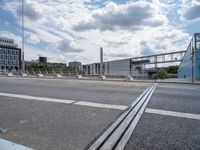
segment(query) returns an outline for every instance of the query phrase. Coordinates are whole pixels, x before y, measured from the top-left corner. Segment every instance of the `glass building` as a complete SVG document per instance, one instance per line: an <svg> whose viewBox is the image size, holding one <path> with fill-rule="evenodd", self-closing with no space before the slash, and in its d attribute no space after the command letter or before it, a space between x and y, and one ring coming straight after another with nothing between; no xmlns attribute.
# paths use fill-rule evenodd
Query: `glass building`
<svg viewBox="0 0 200 150"><path fill-rule="evenodd" d="M178 75L179 78L190 78L194 77L194 79L200 79L200 33L195 33L191 40L184 56L179 66Z"/></svg>
<svg viewBox="0 0 200 150"><path fill-rule="evenodd" d="M13 70L17 71L21 69L21 49L17 47L19 46L16 44L15 44L13 39L3 38L5 37L0 37L0 70L13 71Z"/></svg>

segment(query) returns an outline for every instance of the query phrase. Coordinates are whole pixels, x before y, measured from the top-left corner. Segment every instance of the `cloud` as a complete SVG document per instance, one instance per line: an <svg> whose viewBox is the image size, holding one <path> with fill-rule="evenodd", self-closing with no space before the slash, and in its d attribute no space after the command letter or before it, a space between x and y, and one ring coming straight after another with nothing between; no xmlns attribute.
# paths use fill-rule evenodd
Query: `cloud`
<svg viewBox="0 0 200 150"><path fill-rule="evenodd" d="M7 31L0 31L0 36L2 37L11 38L9 39L14 39L15 44L17 44L19 48L22 46L22 41L21 43L22 39L21 36L15 34Z"/></svg>
<svg viewBox="0 0 200 150"><path fill-rule="evenodd" d="M129 58L133 56L127 53L104 53L104 56L110 57L114 57L125 58Z"/></svg>
<svg viewBox="0 0 200 150"><path fill-rule="evenodd" d="M36 44L40 42L40 40L37 36L36 34L30 34L26 40L28 43L32 44Z"/></svg>
<svg viewBox="0 0 200 150"><path fill-rule="evenodd" d="M62 52L69 53L81 52L84 50L80 49L77 49L72 47L72 42L68 41L70 40L65 39L61 41L60 40L58 47L58 49L62 51Z"/></svg>
<svg viewBox="0 0 200 150"><path fill-rule="evenodd" d="M141 49L140 54L143 56L151 55L155 54L155 53L149 45L150 44L146 41L144 40L140 42Z"/></svg>
<svg viewBox="0 0 200 150"><path fill-rule="evenodd" d="M182 18L184 20L194 20L200 18L200 0L183 0L181 12Z"/></svg>
<svg viewBox="0 0 200 150"><path fill-rule="evenodd" d="M186 49L190 39L190 36L181 28L177 29L172 23L173 19L177 24L177 18L171 17L172 12L176 12L178 5L182 5L180 1L175 1L179 4L174 4L174 0L165 0L169 2L167 6L163 4L163 0L141 0L139 1L131 0L127 2L124 1L120 4L109 1L110 0L99 1L98 4L94 3L90 0L26 0L26 4L27 6L25 12L25 30L26 42L25 47L26 51L25 56L28 59L37 59L37 54L42 54L43 56L52 57L51 61L56 62L79 60L85 63L91 63L99 61L99 49L102 45L105 49L106 60L114 60L112 59L135 57L155 53L169 52L182 50ZM15 18L14 22L18 23L15 28L19 36L21 36L21 23L20 10L16 13L17 8L20 9L21 5L21 0L5 0L3 10L12 14ZM171 21L168 21L167 15ZM85 31L83 32L76 32L78 31Z"/></svg>
<svg viewBox="0 0 200 150"><path fill-rule="evenodd" d="M128 44L128 41L119 40L121 41L117 40L104 40L106 39L102 40L106 43L106 46L111 47L116 47Z"/></svg>
<svg viewBox="0 0 200 150"><path fill-rule="evenodd" d="M143 56L155 54L171 52L180 51L182 51L186 49L188 45L191 38L189 34L182 31L178 29L173 28L169 28L162 31L158 31L154 32L154 36L152 32L152 37L150 38L149 36L148 40L141 40L140 45L140 55Z"/></svg>
<svg viewBox="0 0 200 150"><path fill-rule="evenodd" d="M24 0L24 16L33 21L39 20L41 18L42 14L42 10L40 5L35 1L28 0ZM22 4L20 5L18 5L16 9L16 12L18 16L21 16L22 14Z"/></svg>
<svg viewBox="0 0 200 150"><path fill-rule="evenodd" d="M91 29L98 29L102 31L109 30L113 31L117 29L126 30L136 30L141 29L144 27L157 27L167 23L168 21L167 19L156 6L148 2L142 1L137 1L139 2L128 3L130 4L116 5L116 4L112 2L106 5L106 7L102 10L96 11L88 21L82 21L78 24L73 27L76 31L83 31Z"/></svg>

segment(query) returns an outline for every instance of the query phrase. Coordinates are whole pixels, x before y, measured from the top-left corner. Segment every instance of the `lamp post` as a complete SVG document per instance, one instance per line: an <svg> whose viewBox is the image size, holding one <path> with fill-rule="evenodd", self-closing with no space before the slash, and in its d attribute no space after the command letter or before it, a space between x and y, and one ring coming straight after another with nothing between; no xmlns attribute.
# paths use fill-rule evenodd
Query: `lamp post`
<svg viewBox="0 0 200 150"><path fill-rule="evenodd" d="M104 75L103 66L103 47L101 47L100 50L100 76L103 76Z"/></svg>
<svg viewBox="0 0 200 150"><path fill-rule="evenodd" d="M192 47L192 83L194 83L194 47Z"/></svg>
<svg viewBox="0 0 200 150"><path fill-rule="evenodd" d="M194 83L195 77L195 56L196 42L196 35L194 35L194 37L192 41L192 83Z"/></svg>
<svg viewBox="0 0 200 150"><path fill-rule="evenodd" d="M22 17L22 46L21 57L21 61L22 65L21 63L22 68L22 72L26 71L25 70L24 56L24 0L22 0L22 15L21 13Z"/></svg>

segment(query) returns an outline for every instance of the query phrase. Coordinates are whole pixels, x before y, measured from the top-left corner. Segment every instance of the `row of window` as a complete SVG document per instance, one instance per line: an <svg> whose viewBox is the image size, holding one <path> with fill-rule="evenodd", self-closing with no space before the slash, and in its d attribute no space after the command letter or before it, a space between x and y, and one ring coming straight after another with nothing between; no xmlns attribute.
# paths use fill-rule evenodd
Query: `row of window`
<svg viewBox="0 0 200 150"><path fill-rule="evenodd" d="M9 69L11 71L12 70L16 70L16 71L21 67L19 66L0 66L0 70L2 70L7 69L5 70Z"/></svg>
<svg viewBox="0 0 200 150"><path fill-rule="evenodd" d="M11 40L0 39L0 42L12 44L15 42Z"/></svg>
<svg viewBox="0 0 200 150"><path fill-rule="evenodd" d="M196 34L196 41L200 41L200 34Z"/></svg>
<svg viewBox="0 0 200 150"><path fill-rule="evenodd" d="M196 49L199 50L200 50L200 42L196 42Z"/></svg>
<svg viewBox="0 0 200 150"><path fill-rule="evenodd" d="M18 55L7 55L1 54L0 57L0 59L15 59L17 60L21 57Z"/></svg>
<svg viewBox="0 0 200 150"><path fill-rule="evenodd" d="M11 45L6 44L2 43L4 44L0 43L0 46L9 47L13 48L17 48L18 46L13 44Z"/></svg>
<svg viewBox="0 0 200 150"><path fill-rule="evenodd" d="M199 50L200 50L200 34L196 34L196 49Z"/></svg>
<svg viewBox="0 0 200 150"><path fill-rule="evenodd" d="M0 65L8 65L6 64L13 65L19 65L21 63L17 60L11 60L13 61L9 60L11 61L7 60L0 60Z"/></svg>
<svg viewBox="0 0 200 150"><path fill-rule="evenodd" d="M6 49L0 48L0 55L3 54L10 54L19 55L20 54L20 50L18 50Z"/></svg>

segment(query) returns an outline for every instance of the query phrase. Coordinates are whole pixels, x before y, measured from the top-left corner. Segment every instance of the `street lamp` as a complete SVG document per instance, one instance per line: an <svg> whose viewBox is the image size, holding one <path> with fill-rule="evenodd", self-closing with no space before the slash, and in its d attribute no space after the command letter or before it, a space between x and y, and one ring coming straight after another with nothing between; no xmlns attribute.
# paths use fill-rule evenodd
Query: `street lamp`
<svg viewBox="0 0 200 150"><path fill-rule="evenodd" d="M22 0L22 15L21 13L22 17L22 46L21 57L21 61L22 65L21 63L22 68L22 72L26 71L25 70L24 56L24 0Z"/></svg>

